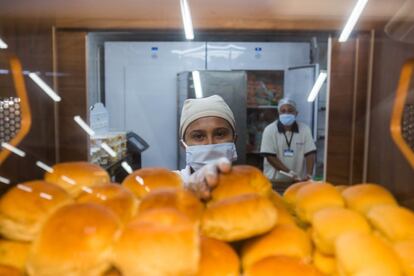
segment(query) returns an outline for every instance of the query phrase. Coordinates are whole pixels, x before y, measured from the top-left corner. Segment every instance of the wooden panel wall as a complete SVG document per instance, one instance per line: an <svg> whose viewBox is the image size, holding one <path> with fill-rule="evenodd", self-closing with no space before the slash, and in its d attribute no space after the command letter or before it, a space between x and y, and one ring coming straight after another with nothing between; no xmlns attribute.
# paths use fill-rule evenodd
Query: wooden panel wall
<svg viewBox="0 0 414 276"><path fill-rule="evenodd" d="M379 34L376 39L373 78L373 89L372 100L369 156L368 175L368 180L377 183L384 185L396 195L400 202L414 209L414 171L394 144L390 135L389 127L393 103L398 82L401 68L405 60L409 58L414 58L414 45L393 41L383 34Z"/></svg>
<svg viewBox="0 0 414 276"><path fill-rule="evenodd" d="M63 75L58 78L57 87L62 99L59 108L59 162L72 161L87 160L88 156L88 138L86 134L75 122L73 118L77 115L81 116L84 121L87 122L87 85L86 80L87 76L86 69L86 32L57 31L56 36L56 55L57 71Z"/></svg>
<svg viewBox="0 0 414 276"><path fill-rule="evenodd" d="M330 86L329 107L328 141L327 156L327 181L337 184L353 184L362 182L363 172L365 128L366 124L365 115L366 115L369 56L370 50L370 33L360 33L354 38L345 43L339 43L337 40L333 42L332 48Z"/></svg>
<svg viewBox="0 0 414 276"><path fill-rule="evenodd" d="M55 164L55 144L54 113L54 102L36 85L26 76L25 79L32 115L32 127L29 133L19 146L27 153L26 157L22 158L12 154L0 168L0 175L10 179L14 183L28 180L41 178L44 172L34 164L39 160L47 164ZM12 20L8 21L2 20L0 26L0 36L9 46L8 51L12 52L20 58L24 70L30 71L39 72L42 79L51 86L53 86L52 45L52 24L49 22L44 22L36 20L23 22ZM0 190L5 189L0 182Z"/></svg>

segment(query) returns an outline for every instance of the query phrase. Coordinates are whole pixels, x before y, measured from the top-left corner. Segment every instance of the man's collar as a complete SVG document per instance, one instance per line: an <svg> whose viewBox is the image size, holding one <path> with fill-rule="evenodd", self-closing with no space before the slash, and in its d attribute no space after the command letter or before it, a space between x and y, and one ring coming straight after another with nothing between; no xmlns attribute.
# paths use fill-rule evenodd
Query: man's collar
<svg viewBox="0 0 414 276"><path fill-rule="evenodd" d="M278 120L277 123L277 128L279 133L284 133L285 131L284 125ZM291 130L292 132L299 133L299 128L297 122L295 121L292 125Z"/></svg>

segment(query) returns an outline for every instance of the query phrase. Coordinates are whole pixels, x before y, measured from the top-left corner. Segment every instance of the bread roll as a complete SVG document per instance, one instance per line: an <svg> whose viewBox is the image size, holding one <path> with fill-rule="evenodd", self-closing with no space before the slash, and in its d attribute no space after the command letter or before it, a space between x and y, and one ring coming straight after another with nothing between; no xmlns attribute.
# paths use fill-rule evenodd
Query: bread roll
<svg viewBox="0 0 414 276"><path fill-rule="evenodd" d="M39 231L43 223L48 216L50 214L60 207L73 201L68 194L61 188L53 184L43 181L32 181L19 184L8 190L0 199L0 232L4 237L15 240L24 241L32 241Z"/></svg>
<svg viewBox="0 0 414 276"><path fill-rule="evenodd" d="M345 201L347 208L355 210L365 215L369 210L372 207L376 205L390 204L391 205L397 205L397 201L396 201L391 193L381 186L374 184L360 184L348 188L343 191L342 195Z"/></svg>
<svg viewBox="0 0 414 276"><path fill-rule="evenodd" d="M357 275L388 276L401 275L401 271L398 259L396 254L392 249L379 239L369 234L359 233L352 232L350 233L344 234L337 238L335 249L338 266L338 271L340 275Z"/></svg>
<svg viewBox="0 0 414 276"><path fill-rule="evenodd" d="M0 239L0 265L7 265L15 267L23 271L24 270L28 255L30 246L30 243L24 242L12 241L8 240Z"/></svg>
<svg viewBox="0 0 414 276"><path fill-rule="evenodd" d="M326 255L322 253L318 250L315 250L313 256L313 263L316 268L325 275L334 276L332 275L337 275L336 262L336 258L332 255Z"/></svg>
<svg viewBox="0 0 414 276"><path fill-rule="evenodd" d="M139 199L143 198L147 194L151 191L160 188L164 188L168 187L173 188L182 188L183 186L182 178L179 174L164 168L143 168L135 171L127 177L126 177L121 185L128 189Z"/></svg>
<svg viewBox="0 0 414 276"><path fill-rule="evenodd" d="M289 206L290 208L294 208L294 207L296 204L296 199L298 191L303 187L307 185L312 184L318 183L320 182L304 181L306 182L301 182L295 183L291 185L284 191L283 196L283 197L285 201Z"/></svg>
<svg viewBox="0 0 414 276"><path fill-rule="evenodd" d="M280 255L298 258L304 262L311 262L312 246L309 236L301 229L292 225L277 225L271 232L255 238L246 242L242 249L242 264L245 271L247 269L252 265L258 261L267 257Z"/></svg>
<svg viewBox="0 0 414 276"><path fill-rule="evenodd" d="M232 247L226 243L218 240L206 237L201 237L201 257L198 271L197 276L240 276L240 261L238 256Z"/></svg>
<svg viewBox="0 0 414 276"><path fill-rule="evenodd" d="M0 263L0 276L23 276L24 274L23 272L16 268L12 266L5 265L1 265Z"/></svg>
<svg viewBox="0 0 414 276"><path fill-rule="evenodd" d="M203 215L202 222L202 231L204 235L210 237L225 241L234 241L249 238L269 231L277 222L278 215L276 209L270 201L270 200L257 194L246 194L221 200L210 205L206 209Z"/></svg>
<svg viewBox="0 0 414 276"><path fill-rule="evenodd" d="M116 238L120 233L120 228L121 224L118 217L108 208L98 204L90 203L77 203L62 207L58 210L47 220L38 236L35 240L30 252L27 264L27 269L30 275L42 275L49 276L63 275L80 276L87 275L89 276L100 275L110 267L111 247Z"/></svg>
<svg viewBox="0 0 414 276"><path fill-rule="evenodd" d="M414 276L414 240L406 240L408 241L403 241L395 243L393 247L398 256L399 259L405 276Z"/></svg>
<svg viewBox="0 0 414 276"><path fill-rule="evenodd" d="M312 220L312 224L313 228L312 235L313 240L316 246L323 254L332 255L335 251L335 240L341 235L349 232L370 233L371 231L369 224L362 215L355 211L338 207L330 207L321 210L315 213Z"/></svg>
<svg viewBox="0 0 414 276"><path fill-rule="evenodd" d="M110 179L108 173L103 169L100 166L86 162L68 162L66 163L60 163L53 166L53 172L51 173L49 172L45 174L45 180L49 182L53 183L61 187L67 191L71 196L75 197L84 190L90 187L97 185L109 183Z"/></svg>
<svg viewBox="0 0 414 276"><path fill-rule="evenodd" d="M303 263L301 260L296 258L283 256L271 256L273 257L268 257L257 262L248 268L245 272L244 276L270 276L274 275L293 276L322 276L324 275L320 272L312 265Z"/></svg>
<svg viewBox="0 0 414 276"><path fill-rule="evenodd" d="M371 208L367 215L367 217L370 222L380 233L391 241L399 241L411 239L414 239L414 213L410 210L402 207L391 205L379 205Z"/></svg>
<svg viewBox="0 0 414 276"><path fill-rule="evenodd" d="M77 202L84 203L88 202L100 204L105 206L112 210L124 223L130 220L137 212L138 202L134 195L130 191L123 187L117 184L104 184L96 186L90 188L89 192L82 192L77 199Z"/></svg>
<svg viewBox="0 0 414 276"><path fill-rule="evenodd" d="M140 204L139 209L139 213L158 208L172 208L177 210L181 212L188 217L191 221L198 222L200 221L204 209L204 205L200 201L193 193L184 189L178 188L161 188L155 190L144 196Z"/></svg>
<svg viewBox="0 0 414 276"><path fill-rule="evenodd" d="M115 245L114 254L114 262L116 267L121 271L123 276L138 275L142 276L195 275L197 272L200 253L199 235L197 225L191 221L177 210L164 208L147 211L139 215L126 226L119 240Z"/></svg>
<svg viewBox="0 0 414 276"><path fill-rule="evenodd" d="M352 187L348 185L335 185L335 187L338 191L338 192L342 193L343 191L349 187Z"/></svg>
<svg viewBox="0 0 414 276"><path fill-rule="evenodd" d="M211 193L211 202L216 202L223 199L244 194L256 193L264 196L268 196L272 191L272 187L270 182L263 174L260 170L252 166L246 165L238 165L233 167L229 173L219 174L218 184Z"/></svg>
<svg viewBox="0 0 414 276"><path fill-rule="evenodd" d="M278 213L278 220L277 224L279 225L284 224L296 225L295 219L290 213L283 199L278 193L273 191L270 196L270 199L276 208Z"/></svg>
<svg viewBox="0 0 414 276"><path fill-rule="evenodd" d="M311 183L313 184L303 186L297 193L296 200L296 211L299 218L300 219L305 222L311 222L314 213L322 209L329 207L344 207L344 202L339 192L335 188L334 186L328 183Z"/></svg>

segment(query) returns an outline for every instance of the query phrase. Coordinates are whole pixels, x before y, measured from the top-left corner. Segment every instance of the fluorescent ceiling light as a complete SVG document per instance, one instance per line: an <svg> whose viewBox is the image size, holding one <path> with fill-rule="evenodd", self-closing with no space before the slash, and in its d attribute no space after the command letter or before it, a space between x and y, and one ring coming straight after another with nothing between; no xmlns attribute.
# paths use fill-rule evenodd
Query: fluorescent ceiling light
<svg viewBox="0 0 414 276"><path fill-rule="evenodd" d="M53 199L53 196L49 194L42 192L40 193L40 197L44 199L51 200Z"/></svg>
<svg viewBox="0 0 414 276"><path fill-rule="evenodd" d="M325 72L321 72L316 81L310 93L309 94L307 101L309 102L313 102L318 94L321 88L327 77L327 73Z"/></svg>
<svg viewBox="0 0 414 276"><path fill-rule="evenodd" d="M196 98L202 98L203 96L202 88L201 84L201 80L199 71L193 71L192 74L193 81L195 92L195 93Z"/></svg>
<svg viewBox="0 0 414 276"><path fill-rule="evenodd" d="M109 145L104 142L101 145L101 146L110 156L114 158L116 157L116 153Z"/></svg>
<svg viewBox="0 0 414 276"><path fill-rule="evenodd" d="M350 34L352 31L362 12L368 1L369 0L358 0L358 1L351 14L339 38L339 42L345 42L349 38Z"/></svg>
<svg viewBox="0 0 414 276"><path fill-rule="evenodd" d="M47 172L52 173L53 173L54 170L51 167L40 161L38 161L37 160L36 165Z"/></svg>
<svg viewBox="0 0 414 276"><path fill-rule="evenodd" d="M185 36L187 40L192 40L194 39L194 35L192 22L190 10L187 0L180 0L180 4L182 17L184 27L185 35Z"/></svg>
<svg viewBox="0 0 414 276"><path fill-rule="evenodd" d="M7 49L8 47L8 46L0 37L0 49Z"/></svg>
<svg viewBox="0 0 414 276"><path fill-rule="evenodd" d="M95 134L95 132L84 122L80 116L74 116L74 120L89 136L94 136Z"/></svg>
<svg viewBox="0 0 414 276"><path fill-rule="evenodd" d="M131 174L133 171L130 165L125 161L124 160L121 164L121 165L128 174Z"/></svg>
<svg viewBox="0 0 414 276"><path fill-rule="evenodd" d="M4 148L12 152L21 157L25 157L26 153L23 151L5 142L3 142L2 141L1 146Z"/></svg>
<svg viewBox="0 0 414 276"><path fill-rule="evenodd" d="M17 187L17 188L26 192L32 192L32 188L28 186L22 184L18 184Z"/></svg>
<svg viewBox="0 0 414 276"><path fill-rule="evenodd" d="M5 184L10 184L10 180L4 177L1 177L0 175L0 182L1 182Z"/></svg>
<svg viewBox="0 0 414 276"><path fill-rule="evenodd" d="M41 88L44 92L56 102L60 102L61 101L61 97L57 95L58 94L46 84L36 73L29 73L29 77Z"/></svg>

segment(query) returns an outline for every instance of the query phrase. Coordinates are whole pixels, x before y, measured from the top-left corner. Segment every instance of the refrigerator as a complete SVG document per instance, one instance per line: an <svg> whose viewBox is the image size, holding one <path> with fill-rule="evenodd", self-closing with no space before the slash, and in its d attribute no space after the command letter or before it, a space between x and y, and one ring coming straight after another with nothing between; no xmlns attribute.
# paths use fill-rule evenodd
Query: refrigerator
<svg viewBox="0 0 414 276"><path fill-rule="evenodd" d="M247 84L247 76L245 71L226 71L206 70L204 71L199 71L201 84L203 93L202 97L207 97L213 95L220 95L230 107L235 117L236 125L236 133L237 135L236 146L238 157L236 164L244 164L246 159L246 106ZM177 74L177 98L178 114L177 119L178 125L180 120L182 107L185 100L191 98L196 98L196 95L191 71L182 72ZM178 168L184 168L186 164L185 161L185 150L178 142L178 160L177 162ZM177 139L181 139L179 138L177 132Z"/></svg>

